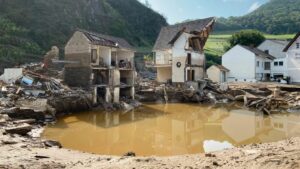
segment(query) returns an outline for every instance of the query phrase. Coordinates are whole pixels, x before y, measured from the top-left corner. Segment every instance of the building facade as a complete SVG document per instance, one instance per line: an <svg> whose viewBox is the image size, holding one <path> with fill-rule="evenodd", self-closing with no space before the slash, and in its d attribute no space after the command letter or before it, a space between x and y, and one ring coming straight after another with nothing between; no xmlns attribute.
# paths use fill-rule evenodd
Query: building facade
<svg viewBox="0 0 300 169"><path fill-rule="evenodd" d="M207 69L207 74L208 78L214 82L221 83L227 82L228 72L229 74L229 69L228 69L221 65L213 65Z"/></svg>
<svg viewBox="0 0 300 169"><path fill-rule="evenodd" d="M274 79L281 79L288 76L286 58L286 52L283 51L283 49L287 46L288 42L289 41L277 40L265 40L263 43L258 46L258 50L259 49L275 57L271 65L271 77Z"/></svg>
<svg viewBox="0 0 300 169"><path fill-rule="evenodd" d="M69 63L65 65L65 73L64 80L68 85L76 87L92 87L94 91L93 93L94 103L102 101L118 103L122 97L130 99L134 99L135 90L134 85L135 79L134 50L126 40L119 38L95 33L82 30L78 30L73 35L65 46L65 60Z"/></svg>
<svg viewBox="0 0 300 169"><path fill-rule="evenodd" d="M300 83L300 31L290 42L284 49L283 52L286 52L286 68L288 76L289 76L292 83Z"/></svg>
<svg viewBox="0 0 300 169"><path fill-rule="evenodd" d="M252 82L268 80L271 78L271 63L276 58L256 48L249 47L240 45L236 45L222 56L222 65L228 69L230 70L228 74L227 81L231 82L234 81Z"/></svg>
<svg viewBox="0 0 300 169"><path fill-rule="evenodd" d="M208 38L213 26L215 22L215 18L207 18L189 22L163 27L155 44L153 51L155 53L155 57L154 66L157 70L157 81L160 83L172 82L173 83L182 83L190 81L195 81L200 80L205 77L205 63L204 46Z"/></svg>

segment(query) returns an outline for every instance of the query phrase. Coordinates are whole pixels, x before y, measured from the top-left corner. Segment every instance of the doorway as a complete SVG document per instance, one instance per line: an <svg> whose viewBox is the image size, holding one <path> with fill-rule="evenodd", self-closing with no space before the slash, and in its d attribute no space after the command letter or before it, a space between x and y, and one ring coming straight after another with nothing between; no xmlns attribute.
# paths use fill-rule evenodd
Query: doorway
<svg viewBox="0 0 300 169"><path fill-rule="evenodd" d="M187 70L187 81L195 81L195 70Z"/></svg>

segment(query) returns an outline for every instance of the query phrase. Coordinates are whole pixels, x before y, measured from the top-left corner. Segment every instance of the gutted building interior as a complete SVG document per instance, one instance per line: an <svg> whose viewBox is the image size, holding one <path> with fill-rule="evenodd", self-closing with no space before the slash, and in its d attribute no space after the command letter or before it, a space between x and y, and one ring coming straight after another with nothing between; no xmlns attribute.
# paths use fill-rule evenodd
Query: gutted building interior
<svg viewBox="0 0 300 169"><path fill-rule="evenodd" d="M73 35L65 47L65 59L71 63L65 66L65 80L70 86L83 87L93 87L94 103L98 103L104 101L118 103L122 99L133 99L135 90L134 87L135 77L134 54L135 51L129 43L123 39L119 38L95 33L82 30L78 30Z"/></svg>

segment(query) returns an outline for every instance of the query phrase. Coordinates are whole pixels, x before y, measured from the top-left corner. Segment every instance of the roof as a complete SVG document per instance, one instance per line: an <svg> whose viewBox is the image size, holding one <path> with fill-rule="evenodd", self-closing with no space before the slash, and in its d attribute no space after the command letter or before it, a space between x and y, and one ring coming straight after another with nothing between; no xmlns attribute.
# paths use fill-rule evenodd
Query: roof
<svg viewBox="0 0 300 169"><path fill-rule="evenodd" d="M124 39L107 35L96 33L84 30L76 30L80 32L81 32L90 40L92 44L97 45L112 47L125 49L134 50L134 48Z"/></svg>
<svg viewBox="0 0 300 169"><path fill-rule="evenodd" d="M212 65L218 68L219 70L228 72L231 71L222 65L214 64L216 65Z"/></svg>
<svg viewBox="0 0 300 169"><path fill-rule="evenodd" d="M265 41L270 41L274 43L275 43L286 46L289 42L290 41L284 40L272 39L268 39Z"/></svg>
<svg viewBox="0 0 300 169"><path fill-rule="evenodd" d="M266 58L269 59L273 60L277 58L273 56L267 53L266 53L263 51L259 49L247 46L239 45L245 49L250 51L255 54Z"/></svg>
<svg viewBox="0 0 300 169"><path fill-rule="evenodd" d="M298 38L300 36L300 32L299 31L296 35L288 44L284 49L283 52L287 52L288 50Z"/></svg>
<svg viewBox="0 0 300 169"><path fill-rule="evenodd" d="M210 17L210 18L201 19L183 23L173 25L164 27L162 28L154 46L154 50L166 50L171 48L172 46L171 42L172 42L176 39L184 32L193 33L200 32L207 27L211 26L214 23L215 19L214 17Z"/></svg>

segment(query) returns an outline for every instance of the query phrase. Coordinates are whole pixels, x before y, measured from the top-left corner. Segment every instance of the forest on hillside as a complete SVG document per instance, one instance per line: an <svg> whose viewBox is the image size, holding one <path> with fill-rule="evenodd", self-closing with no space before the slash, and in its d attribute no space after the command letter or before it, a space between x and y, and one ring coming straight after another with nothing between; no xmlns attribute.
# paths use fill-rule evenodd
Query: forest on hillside
<svg viewBox="0 0 300 169"><path fill-rule="evenodd" d="M56 45L62 50L65 44L77 28L120 37L127 39L133 46L152 46L162 26L167 25L166 19L162 16L148 7L136 0L50 0L0 0L0 59L2 62L24 58L31 58L34 56L43 54L51 48L51 46Z"/></svg>
<svg viewBox="0 0 300 169"><path fill-rule="evenodd" d="M300 31L300 0L271 0L256 10L244 16L238 17L231 17L227 19L225 18L219 18L216 25L216 32L222 32L227 31L231 32L236 30L247 29L256 29L265 33L272 34L289 34L296 33Z"/></svg>

